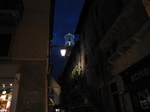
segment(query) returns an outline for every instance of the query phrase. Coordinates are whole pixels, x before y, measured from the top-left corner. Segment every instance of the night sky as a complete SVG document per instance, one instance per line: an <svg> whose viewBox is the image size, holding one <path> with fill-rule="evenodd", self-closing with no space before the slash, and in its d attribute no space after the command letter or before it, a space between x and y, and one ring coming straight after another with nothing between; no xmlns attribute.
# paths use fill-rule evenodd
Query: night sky
<svg viewBox="0 0 150 112"><path fill-rule="evenodd" d="M84 2L84 0L55 0L55 4L54 21L54 26L53 33L52 46L64 46L65 42L64 36L69 33L74 34L76 27ZM57 82L60 75L61 75L65 66L66 61L65 58L60 55L60 49L62 48L52 48L51 51L50 63L54 65L53 71L52 74L53 77ZM75 39L76 40L78 40L77 36Z"/></svg>

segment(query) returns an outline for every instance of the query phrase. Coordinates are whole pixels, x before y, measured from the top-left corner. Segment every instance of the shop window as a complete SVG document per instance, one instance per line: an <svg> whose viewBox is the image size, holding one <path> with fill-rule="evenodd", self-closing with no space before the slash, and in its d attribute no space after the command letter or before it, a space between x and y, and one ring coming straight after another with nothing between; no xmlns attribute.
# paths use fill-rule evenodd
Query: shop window
<svg viewBox="0 0 150 112"><path fill-rule="evenodd" d="M140 91L139 90L137 94L138 94L140 106L142 110L149 110L150 112L150 88L146 88L146 89Z"/></svg>
<svg viewBox="0 0 150 112"><path fill-rule="evenodd" d="M17 64L0 64L0 112L16 112L16 108L18 99L19 83L20 83L20 73L17 72L21 70L20 69L21 66Z"/></svg>
<svg viewBox="0 0 150 112"><path fill-rule="evenodd" d="M6 35L0 34L0 56L8 56L9 46L10 46L11 38L13 36L9 35Z"/></svg>
<svg viewBox="0 0 150 112"><path fill-rule="evenodd" d="M10 112L10 110L12 99L13 85L14 84L8 83L2 83L4 84L0 84L0 112Z"/></svg>
<svg viewBox="0 0 150 112"><path fill-rule="evenodd" d="M141 90L132 92L131 91L132 104L133 102L134 109L135 111L146 112L150 112L150 87L148 87Z"/></svg>

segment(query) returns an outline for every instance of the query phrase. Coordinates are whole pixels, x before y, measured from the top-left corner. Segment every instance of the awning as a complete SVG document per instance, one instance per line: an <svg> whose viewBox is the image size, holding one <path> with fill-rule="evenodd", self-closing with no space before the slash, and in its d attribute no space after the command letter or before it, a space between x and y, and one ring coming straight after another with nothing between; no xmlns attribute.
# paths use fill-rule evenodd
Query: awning
<svg viewBox="0 0 150 112"><path fill-rule="evenodd" d="M21 65L15 64L0 64L0 83L13 83L15 79L16 80L19 82L19 78L17 73L18 73L20 66Z"/></svg>

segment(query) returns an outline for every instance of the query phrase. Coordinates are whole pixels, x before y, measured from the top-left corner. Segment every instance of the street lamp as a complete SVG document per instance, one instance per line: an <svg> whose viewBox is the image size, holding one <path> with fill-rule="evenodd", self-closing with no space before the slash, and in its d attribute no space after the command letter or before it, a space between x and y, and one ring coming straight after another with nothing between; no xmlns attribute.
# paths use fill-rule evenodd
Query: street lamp
<svg viewBox="0 0 150 112"><path fill-rule="evenodd" d="M51 48L59 47L63 47L64 48L60 49L61 56L65 56L68 55L69 56L71 49L72 48L74 44L74 40L75 36L73 34L69 33L64 36L65 40L65 46L51 46Z"/></svg>
<svg viewBox="0 0 150 112"><path fill-rule="evenodd" d="M61 56L65 56L66 55L67 49L66 50L65 46L49 46L52 48L63 48L61 49L60 50Z"/></svg>
<svg viewBox="0 0 150 112"><path fill-rule="evenodd" d="M61 56L65 56L66 54L66 52L67 50L63 48L64 49L60 49Z"/></svg>

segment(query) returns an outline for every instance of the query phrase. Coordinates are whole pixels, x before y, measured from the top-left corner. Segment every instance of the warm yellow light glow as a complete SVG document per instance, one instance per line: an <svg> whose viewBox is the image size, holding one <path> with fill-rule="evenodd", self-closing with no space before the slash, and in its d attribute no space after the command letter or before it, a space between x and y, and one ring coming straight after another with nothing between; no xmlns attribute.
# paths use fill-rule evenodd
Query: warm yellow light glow
<svg viewBox="0 0 150 112"><path fill-rule="evenodd" d="M60 112L60 109L55 109L56 112Z"/></svg>
<svg viewBox="0 0 150 112"><path fill-rule="evenodd" d="M6 93L5 89L3 92L2 90L2 94L6 94Z"/></svg>
<svg viewBox="0 0 150 112"><path fill-rule="evenodd" d="M61 49L60 52L61 52L61 56L65 56L66 54L66 49Z"/></svg>
<svg viewBox="0 0 150 112"><path fill-rule="evenodd" d="M6 99L6 95L1 95L0 99L6 100L4 99Z"/></svg>
<svg viewBox="0 0 150 112"><path fill-rule="evenodd" d="M2 84L3 88L5 88L5 84Z"/></svg>

